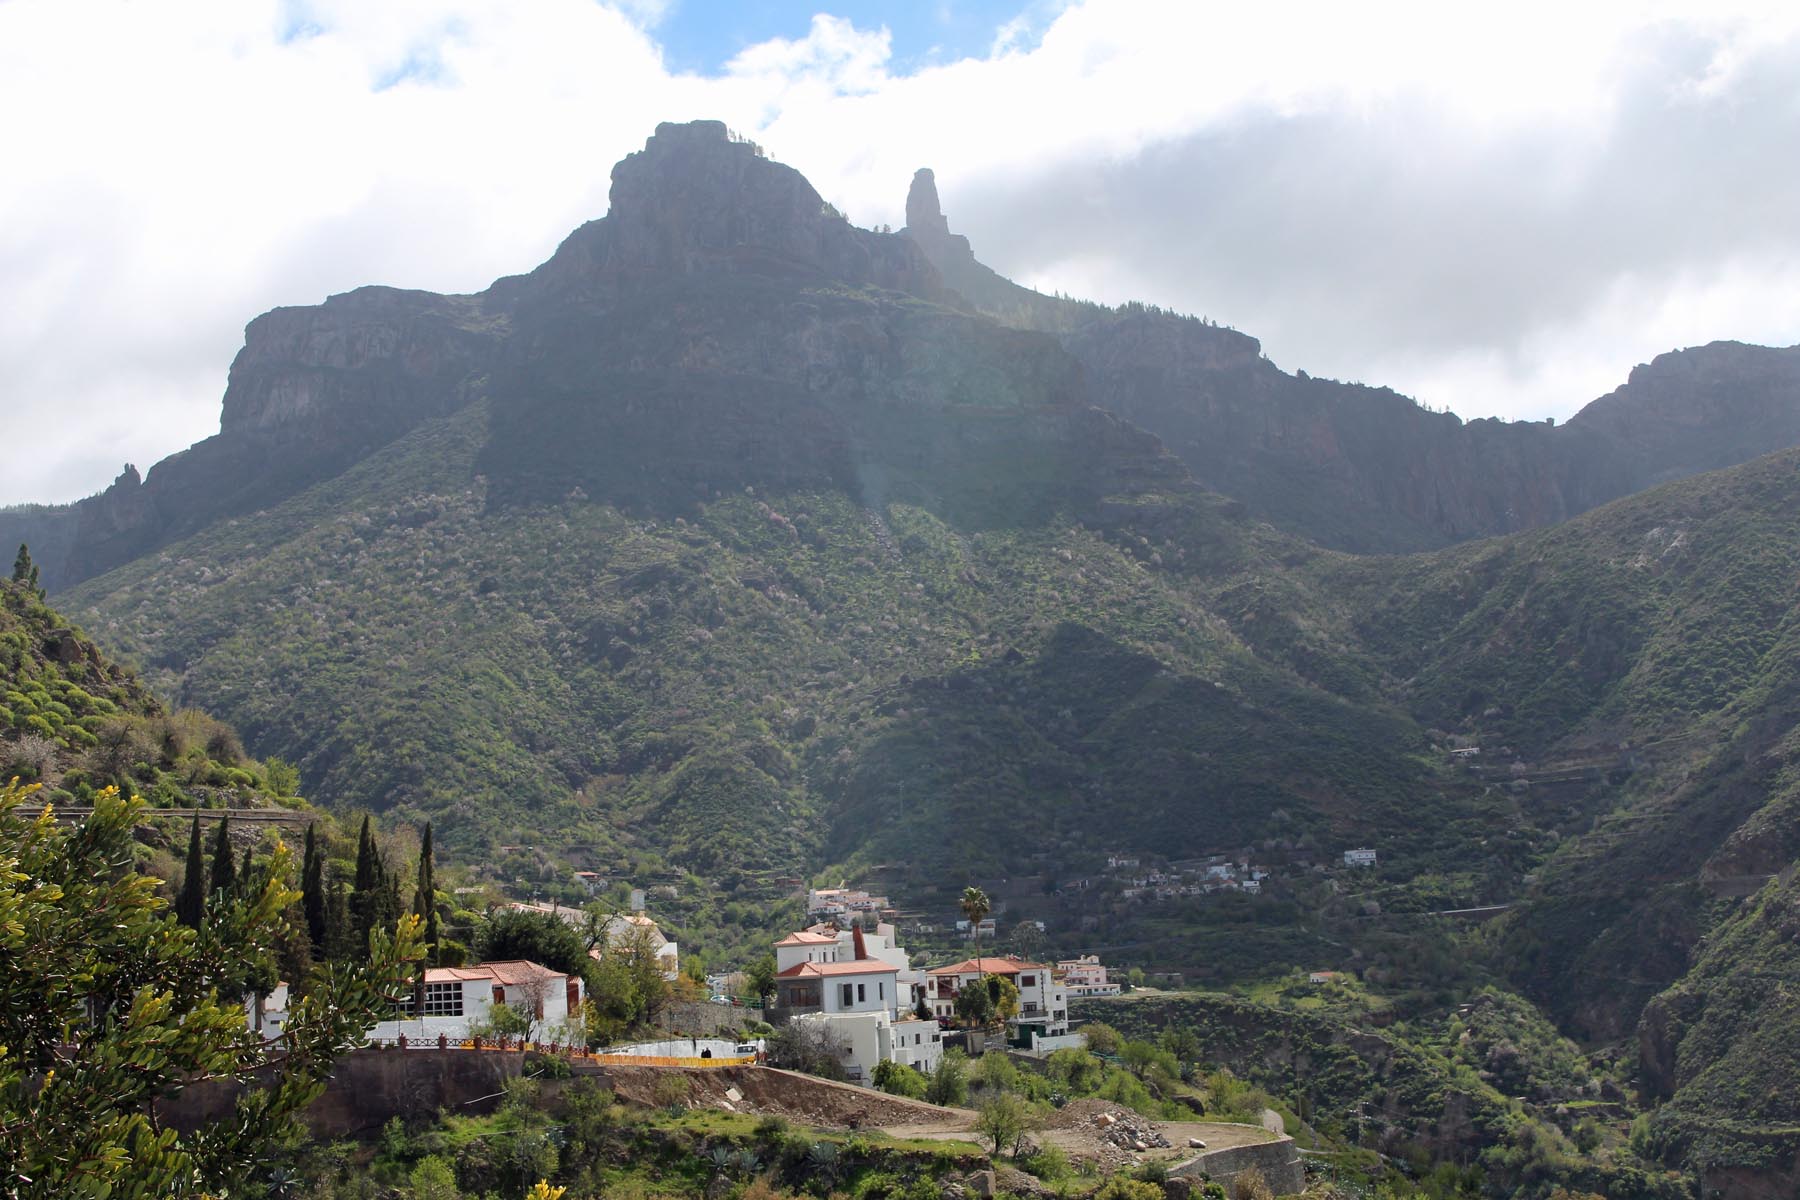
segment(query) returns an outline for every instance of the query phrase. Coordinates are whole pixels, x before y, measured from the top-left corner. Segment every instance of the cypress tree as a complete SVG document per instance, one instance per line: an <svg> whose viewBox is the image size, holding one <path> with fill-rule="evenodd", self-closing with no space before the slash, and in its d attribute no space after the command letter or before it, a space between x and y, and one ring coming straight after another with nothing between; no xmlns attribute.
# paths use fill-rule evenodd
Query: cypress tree
<svg viewBox="0 0 1800 1200"><path fill-rule="evenodd" d="M32 560L27 544L21 543L16 557L12 575L13 582L24 585L41 599L44 593L39 584L39 570Z"/></svg>
<svg viewBox="0 0 1800 1200"><path fill-rule="evenodd" d="M350 909L354 924L355 941L361 952L366 953L372 932L381 922L388 889L385 867L374 841L370 818L365 814L361 827L355 873L350 900Z"/></svg>
<svg viewBox="0 0 1800 1200"><path fill-rule="evenodd" d="M176 916L181 923L194 928L200 925L206 894L204 881L206 869L202 848L198 814L192 820L183 881L175 903Z"/></svg>
<svg viewBox="0 0 1800 1200"><path fill-rule="evenodd" d="M253 880L253 847L247 845L244 850L235 883L238 890L247 897L255 890L255 884Z"/></svg>
<svg viewBox="0 0 1800 1200"><path fill-rule="evenodd" d="M435 965L439 935L435 893L432 827L428 821L422 839L412 911L423 920L423 939L427 953L426 966Z"/></svg>
<svg viewBox="0 0 1800 1200"><path fill-rule="evenodd" d="M326 954L327 940L327 898L324 884L323 857L317 847L315 829L310 823L306 831L302 876L302 904L306 926L314 955L322 957Z"/></svg>
<svg viewBox="0 0 1800 1200"><path fill-rule="evenodd" d="M326 932L324 946L325 956L333 961L346 962L356 956L357 946L347 890L342 878L336 878L328 894L326 910Z"/></svg>
<svg viewBox="0 0 1800 1200"><path fill-rule="evenodd" d="M217 836L213 850L210 878L209 895L229 894L234 889L236 870L229 839L229 816L223 816L218 827Z"/></svg>

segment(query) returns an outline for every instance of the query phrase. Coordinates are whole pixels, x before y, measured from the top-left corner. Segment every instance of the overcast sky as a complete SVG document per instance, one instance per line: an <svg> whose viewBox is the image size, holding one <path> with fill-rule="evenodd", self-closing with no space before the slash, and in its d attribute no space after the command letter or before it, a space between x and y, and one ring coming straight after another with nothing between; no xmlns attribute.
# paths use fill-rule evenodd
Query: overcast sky
<svg viewBox="0 0 1800 1200"><path fill-rule="evenodd" d="M215 431L227 367L252 316L370 283L466 292L537 264L574 225L605 212L610 168L663 121L717 116L796 167L858 224L900 223L912 170L934 166L949 221L991 266L1030 285L1111 301L1137 298L1204 315L1256 335L1281 367L1386 385L1467 416L1565 417L1661 350L1724 338L1784 345L1800 341L1800 5L1708 3L1317 4L1005 0L797 5L775 0L439 0L0 0L0 111L7 115L0 183L0 417L7 450L0 502L70 500L103 487L127 460L142 467Z"/></svg>

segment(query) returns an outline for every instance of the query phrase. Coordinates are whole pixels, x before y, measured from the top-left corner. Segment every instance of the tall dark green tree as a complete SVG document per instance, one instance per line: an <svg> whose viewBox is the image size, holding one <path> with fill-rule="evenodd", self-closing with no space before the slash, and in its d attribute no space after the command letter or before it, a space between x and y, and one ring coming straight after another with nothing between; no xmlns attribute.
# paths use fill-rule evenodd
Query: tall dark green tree
<svg viewBox="0 0 1800 1200"><path fill-rule="evenodd" d="M183 924L196 929L201 923L207 893L205 860L202 849L199 819L196 813L192 820L183 881L175 903L175 916Z"/></svg>
<svg viewBox="0 0 1800 1200"><path fill-rule="evenodd" d="M365 814L360 831L357 859L349 903L356 943L360 947L367 947L373 930L381 926L389 888L385 863L374 840L371 819Z"/></svg>
<svg viewBox="0 0 1800 1200"><path fill-rule="evenodd" d="M12 581L25 586L42 598L44 594L43 590L39 585L39 568L33 563L27 544L21 543L13 566Z"/></svg>
<svg viewBox="0 0 1800 1200"><path fill-rule="evenodd" d="M357 958L359 944L356 939L355 926L350 907L348 890L341 877L334 880L328 894L326 913L326 930L323 955L334 962L349 962Z"/></svg>
<svg viewBox="0 0 1800 1200"><path fill-rule="evenodd" d="M235 885L238 891L247 894L257 886L253 876L254 860L253 847L246 845L236 874Z"/></svg>
<svg viewBox="0 0 1800 1200"><path fill-rule="evenodd" d="M326 953L327 941L327 901L324 878L324 858L318 847L314 825L309 824L306 831L302 875L302 904L307 932L315 955L323 957Z"/></svg>
<svg viewBox="0 0 1800 1200"><path fill-rule="evenodd" d="M426 965L435 965L439 933L434 874L432 826L428 821L422 838L412 910L423 921L422 934L427 956Z"/></svg>
<svg viewBox="0 0 1800 1200"><path fill-rule="evenodd" d="M213 849L210 875L209 896L229 895L233 891L236 878L236 869L229 838L229 817L222 815Z"/></svg>

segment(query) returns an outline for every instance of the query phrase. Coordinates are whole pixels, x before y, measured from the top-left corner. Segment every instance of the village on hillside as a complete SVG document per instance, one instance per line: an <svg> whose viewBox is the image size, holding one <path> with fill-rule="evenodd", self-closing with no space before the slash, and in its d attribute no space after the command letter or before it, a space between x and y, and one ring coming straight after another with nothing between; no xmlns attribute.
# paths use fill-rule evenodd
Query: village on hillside
<svg viewBox="0 0 1800 1200"><path fill-rule="evenodd" d="M808 924L772 942L772 971L746 1002L770 1029L790 1028L804 1043L837 1056L840 1077L853 1083L871 1084L881 1062L902 1064L927 1074L938 1068L948 1037L978 1053L984 1042L1039 1056L1082 1044L1070 1031L1069 999L1118 995L1124 989L1095 954L1042 963L1014 954L981 952L978 944L996 931L985 896L971 888L969 918L957 923L978 952L938 966L922 966L900 941L887 897L841 886L807 891ZM367 1031L370 1043L445 1047L508 1037L533 1043L579 1045L584 1039L578 1012L589 996L581 974L522 959L427 967L414 995L397 1000L395 1015ZM659 977L672 985L683 979L679 947L645 910L645 891L632 888L628 909L596 919L590 909L551 902L508 901L495 910L551 920L596 933L588 954L597 961L628 945L653 955ZM687 1058L767 1057L767 1038L688 1038L679 1043ZM278 1038L285 1022L289 988L282 982L264 996L246 999L246 1021L267 1039ZM612 1051L666 1056L674 1041L664 1037L608 1048ZM720 992L712 993L713 1004L747 1004ZM727 976L714 975L708 982L724 987Z"/></svg>

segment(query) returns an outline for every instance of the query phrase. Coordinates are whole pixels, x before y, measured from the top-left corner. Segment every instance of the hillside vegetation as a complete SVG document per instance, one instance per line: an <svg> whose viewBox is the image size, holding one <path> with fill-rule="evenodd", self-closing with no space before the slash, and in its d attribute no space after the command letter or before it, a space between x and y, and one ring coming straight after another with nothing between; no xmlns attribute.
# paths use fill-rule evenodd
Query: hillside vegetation
<svg viewBox="0 0 1800 1200"><path fill-rule="evenodd" d="M273 772L247 755L238 734L230 726L194 709L171 712L135 674L117 665L43 600L35 587L0 579L0 777L45 785L50 798L83 803L108 786L143 796L157 807L250 805L268 801L277 787L291 794L298 777L278 764Z"/></svg>

